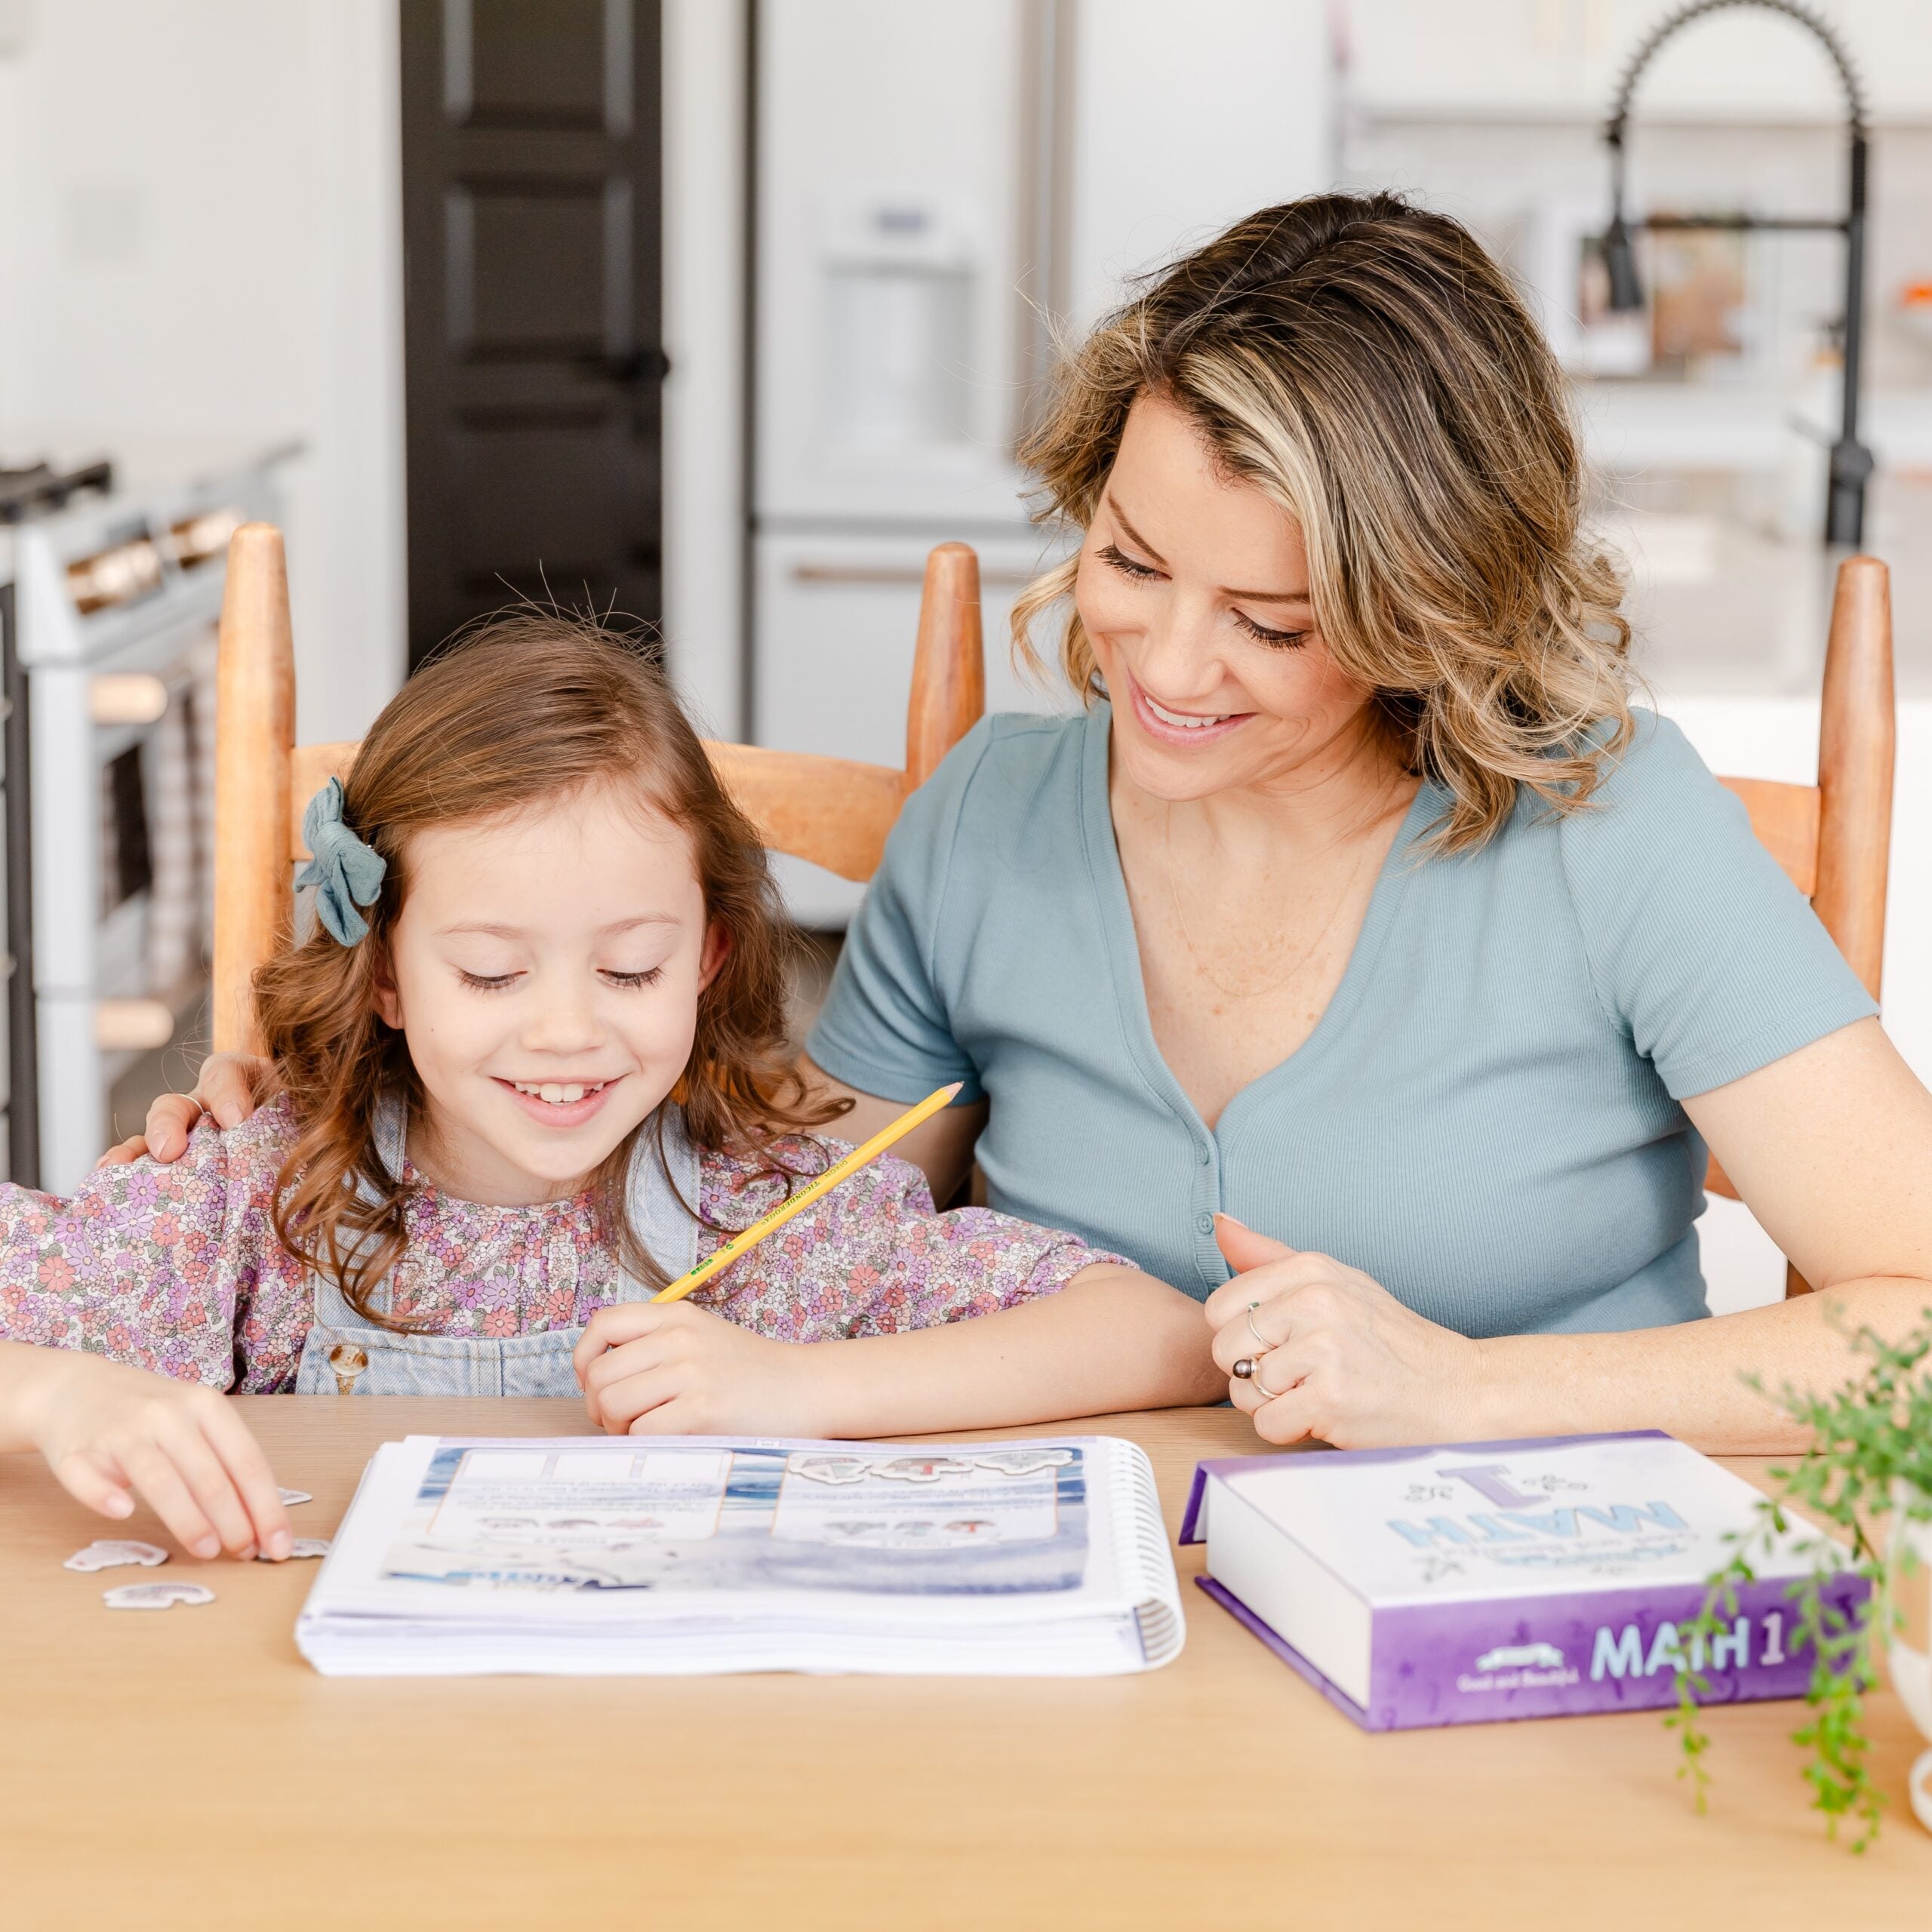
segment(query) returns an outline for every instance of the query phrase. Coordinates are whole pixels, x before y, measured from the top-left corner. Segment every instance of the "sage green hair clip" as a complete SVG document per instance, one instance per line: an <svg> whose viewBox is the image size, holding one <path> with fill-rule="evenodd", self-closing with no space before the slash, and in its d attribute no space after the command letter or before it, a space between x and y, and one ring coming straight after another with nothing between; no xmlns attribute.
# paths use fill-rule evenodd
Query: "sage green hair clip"
<svg viewBox="0 0 1932 1932"><path fill-rule="evenodd" d="M321 924L340 944L352 947L367 935L370 927L358 908L374 905L387 868L385 860L344 823L343 789L339 777L331 777L307 804L303 822L303 838L312 856L295 878L297 888L314 887L315 912Z"/></svg>

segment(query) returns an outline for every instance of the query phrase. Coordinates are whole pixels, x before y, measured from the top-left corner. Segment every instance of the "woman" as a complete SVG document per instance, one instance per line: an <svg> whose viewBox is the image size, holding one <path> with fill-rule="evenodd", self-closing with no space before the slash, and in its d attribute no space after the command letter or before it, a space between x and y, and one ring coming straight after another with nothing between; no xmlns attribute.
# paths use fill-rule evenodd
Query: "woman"
<svg viewBox="0 0 1932 1932"><path fill-rule="evenodd" d="M1509 280L1457 223L1388 198L1324 195L1257 214L1164 273L1074 355L1030 451L1051 510L1084 533L1077 555L1022 598L1017 630L1070 598L1060 656L1085 715L985 720L905 808L808 1044L813 1071L855 1097L857 1134L943 1081L964 1079L969 1098L907 1143L945 1199L977 1153L994 1206L1075 1229L1204 1299L1214 1358L1265 1438L1355 1445L1653 1426L1728 1451L1787 1446L1792 1427L1748 1385L1835 1381L1844 1361L1834 1315L1902 1331L1932 1301L1932 1100L1899 1058L1828 936L1672 726L1631 712L1617 577L1580 530L1580 463L1555 363ZM1694 1229L1708 1147L1820 1295L1714 1321L1706 1313ZM232 1063L203 1079L218 1115L245 1110L245 1082ZM194 1107L171 1098L150 1118L156 1152L173 1152Z"/></svg>

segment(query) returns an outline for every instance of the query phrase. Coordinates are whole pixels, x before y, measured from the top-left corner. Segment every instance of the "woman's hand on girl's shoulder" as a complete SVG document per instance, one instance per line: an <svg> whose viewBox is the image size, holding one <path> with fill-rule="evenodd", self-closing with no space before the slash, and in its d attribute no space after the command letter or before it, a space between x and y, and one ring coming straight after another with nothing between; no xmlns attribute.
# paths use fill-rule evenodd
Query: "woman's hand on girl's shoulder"
<svg viewBox="0 0 1932 1932"><path fill-rule="evenodd" d="M272 1068L266 1058L226 1053L213 1054L202 1064L194 1091L188 1095L165 1094L151 1104L143 1134L132 1137L106 1152L97 1166L128 1164L146 1155L165 1163L177 1160L185 1152L192 1128L205 1111L224 1129L238 1126L254 1113Z"/></svg>
<svg viewBox="0 0 1932 1932"><path fill-rule="evenodd" d="M17 1346L35 1360L10 1355L6 1379L20 1432L38 1449L63 1487L86 1506L117 1520L131 1515L138 1494L192 1555L207 1559L219 1555L285 1558L292 1545L291 1529L267 1457L231 1405L214 1389L74 1351Z"/></svg>
<svg viewBox="0 0 1932 1932"><path fill-rule="evenodd" d="M605 1308L593 1315L574 1352L574 1365L591 1418L608 1432L638 1434L756 1434L813 1437L826 1433L826 1407L814 1387L811 1349L762 1337L705 1309L683 1303L629 1303Z"/></svg>

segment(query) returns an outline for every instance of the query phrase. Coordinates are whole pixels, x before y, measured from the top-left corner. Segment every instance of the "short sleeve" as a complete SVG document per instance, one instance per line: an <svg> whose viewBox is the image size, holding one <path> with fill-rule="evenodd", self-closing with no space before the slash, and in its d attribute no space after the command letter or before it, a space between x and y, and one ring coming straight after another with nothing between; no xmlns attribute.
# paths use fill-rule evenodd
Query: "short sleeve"
<svg viewBox="0 0 1932 1932"><path fill-rule="evenodd" d="M0 1186L0 1339L91 1352L147 1371L227 1388L235 1373L233 1286L221 1263L221 1239L232 1192L226 1143L211 1124L197 1125L181 1158L165 1165L149 1158L92 1171L66 1198Z"/></svg>
<svg viewBox="0 0 1932 1932"><path fill-rule="evenodd" d="M1745 806L1712 775L1673 722L1640 710L1635 737L1587 808L1562 820L1559 835L1566 877L1600 1001L1679 1101L1737 1080L1878 1010L1803 897L1753 832Z"/></svg>
<svg viewBox="0 0 1932 1932"><path fill-rule="evenodd" d="M263 1106L240 1126L222 1131L208 1118L197 1124L180 1158L166 1164L149 1158L93 1171L66 1198L0 1184L0 1339L91 1352L143 1369L238 1392L269 1392L291 1386L313 1309L303 1269L280 1244L272 1223L277 1174L296 1131L285 1097Z"/></svg>
<svg viewBox="0 0 1932 1932"><path fill-rule="evenodd" d="M844 943L823 1006L808 1039L806 1051L823 1070L857 1091L910 1103L949 1081L962 1083L962 1102L983 1098L977 1069L953 1035L938 978L934 943L964 803L989 741L991 720L983 719L905 804Z"/></svg>

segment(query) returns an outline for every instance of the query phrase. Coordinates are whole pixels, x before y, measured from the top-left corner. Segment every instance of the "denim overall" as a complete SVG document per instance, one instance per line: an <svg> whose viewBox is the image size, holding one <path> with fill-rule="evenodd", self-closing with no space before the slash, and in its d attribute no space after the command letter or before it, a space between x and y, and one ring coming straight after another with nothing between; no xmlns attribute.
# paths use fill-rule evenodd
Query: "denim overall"
<svg viewBox="0 0 1932 1932"><path fill-rule="evenodd" d="M492 1395L575 1397L580 1392L571 1358L581 1328L495 1339L395 1332L368 1322L352 1309L331 1279L313 1272L314 1321L301 1352L296 1385L297 1393L374 1395ZM629 1217L650 1256L672 1280L696 1265L699 1156L685 1130L681 1109L668 1100L660 1109L664 1160L658 1160L659 1134L650 1121L636 1137L628 1180ZM377 1147L386 1169L393 1178L402 1172L407 1117L400 1101L386 1100L374 1122ZM617 1302L648 1299L651 1290L622 1269L611 1299Z"/></svg>

